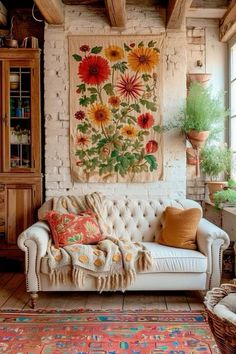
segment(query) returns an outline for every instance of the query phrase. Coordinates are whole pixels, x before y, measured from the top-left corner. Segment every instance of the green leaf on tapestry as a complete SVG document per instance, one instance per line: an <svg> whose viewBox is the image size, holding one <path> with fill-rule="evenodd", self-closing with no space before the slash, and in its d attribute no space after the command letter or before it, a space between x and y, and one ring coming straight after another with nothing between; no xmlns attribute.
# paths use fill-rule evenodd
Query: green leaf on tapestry
<svg viewBox="0 0 236 354"><path fill-rule="evenodd" d="M120 153L116 150L113 150L111 154L112 159L113 158L116 158L119 154Z"/></svg>
<svg viewBox="0 0 236 354"><path fill-rule="evenodd" d="M108 139L106 138L104 138L100 140L97 145L97 148L100 149L108 142Z"/></svg>
<svg viewBox="0 0 236 354"><path fill-rule="evenodd" d="M142 40L138 45L139 48L144 46L144 44Z"/></svg>
<svg viewBox="0 0 236 354"><path fill-rule="evenodd" d="M86 153L82 150L77 150L75 154L77 156L81 159L83 159L85 157Z"/></svg>
<svg viewBox="0 0 236 354"><path fill-rule="evenodd" d="M100 53L102 49L102 46L98 47L98 46L94 47L93 47L91 51L91 53L96 54Z"/></svg>
<svg viewBox="0 0 236 354"><path fill-rule="evenodd" d="M156 104L153 102L148 101L146 100L140 99L140 103L145 106L146 106L146 108L154 112L157 111Z"/></svg>
<svg viewBox="0 0 236 354"><path fill-rule="evenodd" d="M80 93L84 93L86 89L86 88L85 84L79 84L81 85L77 85L78 89L79 89Z"/></svg>
<svg viewBox="0 0 236 354"><path fill-rule="evenodd" d="M129 115L126 116L133 121L135 124L137 120L136 117Z"/></svg>
<svg viewBox="0 0 236 354"><path fill-rule="evenodd" d="M129 46L124 43L124 47L125 51L131 51L131 48Z"/></svg>
<svg viewBox="0 0 236 354"><path fill-rule="evenodd" d="M82 57L81 56L77 54L73 54L72 57L78 62L82 60Z"/></svg>
<svg viewBox="0 0 236 354"><path fill-rule="evenodd" d="M150 171L153 172L151 171L156 170L158 165L157 164L155 156L151 155L148 155L144 156L144 158L150 166Z"/></svg>
<svg viewBox="0 0 236 354"><path fill-rule="evenodd" d="M90 98L86 96L84 96L80 98L79 102L81 106L86 106L87 107L90 103Z"/></svg>
<svg viewBox="0 0 236 354"><path fill-rule="evenodd" d="M92 94L90 97L90 102L91 104L95 102L96 100L97 102L97 94Z"/></svg>
<svg viewBox="0 0 236 354"><path fill-rule="evenodd" d="M114 88L113 84L109 83L107 83L107 84L103 86L103 88L105 91L107 95L114 95Z"/></svg>
<svg viewBox="0 0 236 354"><path fill-rule="evenodd" d="M94 134L91 136L92 144L93 144L97 143L100 138L101 140L101 134Z"/></svg>
<svg viewBox="0 0 236 354"><path fill-rule="evenodd" d="M123 108L124 107L128 106L128 103L124 102L120 102L122 103L120 104Z"/></svg>
<svg viewBox="0 0 236 354"><path fill-rule="evenodd" d="M90 126L86 123L82 123L84 124L78 124L77 126L77 130L78 130L83 133L86 133L89 127Z"/></svg>
<svg viewBox="0 0 236 354"><path fill-rule="evenodd" d="M131 104L130 107L134 110L139 113L141 112L140 107L138 104Z"/></svg>
<svg viewBox="0 0 236 354"><path fill-rule="evenodd" d="M115 64L111 67L115 70L118 70L123 73L124 73L126 69L128 69L127 65L126 64L128 63L124 62L119 62Z"/></svg>
<svg viewBox="0 0 236 354"><path fill-rule="evenodd" d="M92 87L86 89L92 94L94 94L98 93L97 89ZM85 86L85 85L84 84L84 86Z"/></svg>
<svg viewBox="0 0 236 354"><path fill-rule="evenodd" d="M155 132L162 133L164 132L169 129L165 127L167 126L154 125L156 126L153 126L153 129Z"/></svg>
<svg viewBox="0 0 236 354"><path fill-rule="evenodd" d="M142 143L141 143L137 140L136 140L133 145L133 148L136 150L138 150L142 148ZM139 154L135 154L136 159L139 159L140 157L140 155Z"/></svg>
<svg viewBox="0 0 236 354"><path fill-rule="evenodd" d="M156 44L156 40L155 42L152 40L148 43L148 47L154 47L155 43Z"/></svg>
<svg viewBox="0 0 236 354"><path fill-rule="evenodd" d="M142 73L142 78L146 83L151 77L151 75L146 73L145 73L143 75Z"/></svg>
<svg viewBox="0 0 236 354"><path fill-rule="evenodd" d="M160 53L160 52L159 48L153 48L156 52Z"/></svg>
<svg viewBox="0 0 236 354"><path fill-rule="evenodd" d="M97 148L93 147L89 149L87 149L87 153L90 157L91 156L98 153Z"/></svg>

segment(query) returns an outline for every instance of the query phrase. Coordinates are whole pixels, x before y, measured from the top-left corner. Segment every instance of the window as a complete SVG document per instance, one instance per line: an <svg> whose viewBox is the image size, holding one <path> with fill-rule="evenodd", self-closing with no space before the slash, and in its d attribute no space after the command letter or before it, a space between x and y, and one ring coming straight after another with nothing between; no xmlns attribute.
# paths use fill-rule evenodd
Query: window
<svg viewBox="0 0 236 354"><path fill-rule="evenodd" d="M230 136L229 134L230 142L230 146L233 152L232 174L232 179L233 177L236 181L236 38L232 39L229 45L230 53L230 74L229 83L230 85L229 90L230 96L229 94L230 112L229 122L230 124L229 128Z"/></svg>

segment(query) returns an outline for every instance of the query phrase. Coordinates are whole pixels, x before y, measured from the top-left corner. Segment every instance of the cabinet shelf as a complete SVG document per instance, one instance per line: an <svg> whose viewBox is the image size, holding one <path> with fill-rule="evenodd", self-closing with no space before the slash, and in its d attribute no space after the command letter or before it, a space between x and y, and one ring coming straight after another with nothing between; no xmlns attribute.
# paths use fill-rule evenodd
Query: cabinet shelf
<svg viewBox="0 0 236 354"><path fill-rule="evenodd" d="M23 117L17 117L13 116L15 117L10 117L11 120L29 120L32 118L30 117L21 116Z"/></svg>

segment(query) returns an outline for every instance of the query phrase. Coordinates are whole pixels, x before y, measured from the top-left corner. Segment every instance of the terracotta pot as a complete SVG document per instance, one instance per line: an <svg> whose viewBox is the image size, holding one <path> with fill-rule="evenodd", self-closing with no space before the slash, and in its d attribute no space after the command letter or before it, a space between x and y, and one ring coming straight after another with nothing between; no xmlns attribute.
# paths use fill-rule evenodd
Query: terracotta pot
<svg viewBox="0 0 236 354"><path fill-rule="evenodd" d="M206 87L211 77L211 74L207 73L189 73L191 74L187 74L187 88L188 90L191 84L197 81L198 82L204 87Z"/></svg>
<svg viewBox="0 0 236 354"><path fill-rule="evenodd" d="M215 202L214 201L213 197L216 192L224 189L225 186L227 186L227 181L211 181L207 182L208 191L209 195L209 198L211 202Z"/></svg>
<svg viewBox="0 0 236 354"><path fill-rule="evenodd" d="M188 132L187 131L186 136L187 138L190 142L194 149L198 149L204 146L205 143L208 137L210 132L208 131L203 131L199 132L195 130L192 130Z"/></svg>
<svg viewBox="0 0 236 354"><path fill-rule="evenodd" d="M193 165L196 166L197 162L197 158L196 149L194 149L190 147L191 148L187 148L186 151L187 164L189 165Z"/></svg>

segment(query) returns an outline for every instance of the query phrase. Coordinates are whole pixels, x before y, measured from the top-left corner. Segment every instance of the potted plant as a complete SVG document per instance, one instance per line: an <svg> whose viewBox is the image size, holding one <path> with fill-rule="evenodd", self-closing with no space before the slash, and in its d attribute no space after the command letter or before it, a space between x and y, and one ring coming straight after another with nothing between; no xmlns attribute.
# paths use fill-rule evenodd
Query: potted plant
<svg viewBox="0 0 236 354"><path fill-rule="evenodd" d="M217 209L220 209L227 206L236 206L236 190L232 189L229 188L229 189L219 191L214 194L213 199L214 204Z"/></svg>
<svg viewBox="0 0 236 354"><path fill-rule="evenodd" d="M207 181L207 184L209 193L209 197L212 202L213 200L213 196L216 191L223 189L227 185L226 181L221 181L219 180L220 174L224 174L226 180L228 179L230 175L232 154L230 150L225 147L215 146L206 146L201 150L200 159L200 166L201 170L204 174L210 178L210 181Z"/></svg>
<svg viewBox="0 0 236 354"><path fill-rule="evenodd" d="M227 111L224 109L223 98L222 94L217 95L217 97L213 97L210 87L203 87L198 81L192 83L190 87L188 96L187 96L184 108L181 110L179 119L177 121L177 125L185 134L187 138L195 149L198 149L203 146L210 133L212 134L223 129L224 123L224 119L227 115Z"/></svg>

